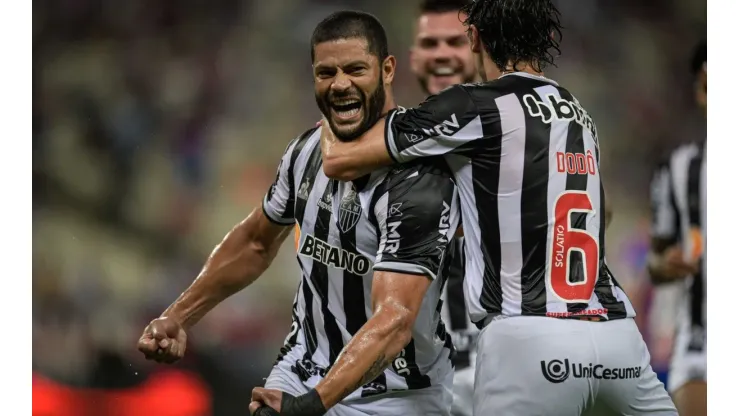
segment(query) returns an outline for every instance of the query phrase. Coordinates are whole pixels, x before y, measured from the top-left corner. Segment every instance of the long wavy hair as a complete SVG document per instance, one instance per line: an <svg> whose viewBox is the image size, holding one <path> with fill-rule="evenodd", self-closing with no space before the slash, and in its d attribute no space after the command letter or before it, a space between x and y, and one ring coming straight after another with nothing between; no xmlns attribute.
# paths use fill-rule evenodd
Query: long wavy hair
<svg viewBox="0 0 740 416"><path fill-rule="evenodd" d="M555 65L554 60L561 52L559 47L562 36L559 11L550 0L477 0L461 9L460 13L466 15L464 22L469 28L473 24L478 30L481 41L489 56L499 69L507 70L510 62L516 70L520 63L529 64L540 73L547 65Z"/></svg>

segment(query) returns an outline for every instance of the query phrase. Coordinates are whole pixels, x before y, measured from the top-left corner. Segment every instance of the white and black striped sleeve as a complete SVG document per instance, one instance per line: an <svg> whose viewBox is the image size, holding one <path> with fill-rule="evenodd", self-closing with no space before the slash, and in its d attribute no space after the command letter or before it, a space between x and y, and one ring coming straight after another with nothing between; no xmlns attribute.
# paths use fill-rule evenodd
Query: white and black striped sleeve
<svg viewBox="0 0 740 416"><path fill-rule="evenodd" d="M415 164L414 168L405 168L389 176L386 189L379 190L380 195L374 206L374 213L379 235L379 245L374 270L411 274L424 275L434 279L438 274L448 246L459 224L459 211L457 190L446 167L439 168L428 165Z"/></svg>
<svg viewBox="0 0 740 416"><path fill-rule="evenodd" d="M661 163L654 173L651 184L650 199L652 215L651 228L651 236L653 249L659 252L663 250L670 245L677 243L679 239L679 218L672 185L670 166L668 163Z"/></svg>
<svg viewBox="0 0 740 416"><path fill-rule="evenodd" d="M476 106L469 94L463 87L456 85L448 88L436 95L429 96L419 107L411 109L400 108L390 113L386 120L386 135L385 139L388 152L392 159L398 163L402 163L418 158L445 154L458 151L463 145L483 137L481 117L477 110Z"/></svg>
<svg viewBox="0 0 740 416"><path fill-rule="evenodd" d="M279 225L289 226L295 223L294 213L295 195L295 191L292 164L295 162L294 151L297 144L303 135L290 143L287 147L280 161L274 183L272 184L264 198L262 206L265 216L272 222Z"/></svg>

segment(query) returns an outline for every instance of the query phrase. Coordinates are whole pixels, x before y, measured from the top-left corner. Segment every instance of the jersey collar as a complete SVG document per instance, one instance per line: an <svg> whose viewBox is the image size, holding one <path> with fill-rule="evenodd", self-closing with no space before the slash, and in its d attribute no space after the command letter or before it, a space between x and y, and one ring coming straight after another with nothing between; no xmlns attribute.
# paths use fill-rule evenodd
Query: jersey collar
<svg viewBox="0 0 740 416"><path fill-rule="evenodd" d="M509 76L518 76L533 79L550 83L558 87L558 83L555 81L545 77L531 74L524 72L510 72L512 73L507 73L498 78L500 79Z"/></svg>

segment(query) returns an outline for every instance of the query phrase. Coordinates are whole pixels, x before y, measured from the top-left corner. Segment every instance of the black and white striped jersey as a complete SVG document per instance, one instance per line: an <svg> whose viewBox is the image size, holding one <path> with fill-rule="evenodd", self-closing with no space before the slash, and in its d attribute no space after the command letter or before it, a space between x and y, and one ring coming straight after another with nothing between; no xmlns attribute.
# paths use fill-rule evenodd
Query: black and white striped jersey
<svg viewBox="0 0 740 416"><path fill-rule="evenodd" d="M407 162L416 158L443 155L454 173L461 198L466 257L465 284L470 318L480 326L498 316L532 315L565 318L587 317L596 320L616 319L635 316L634 308L606 265L604 245L605 217L604 195L599 169L599 148L597 132L591 117L568 91L549 79L524 73L513 73L489 82L452 86L413 109L398 109L386 118L386 146L395 162Z"/></svg>
<svg viewBox="0 0 740 416"><path fill-rule="evenodd" d="M686 144L673 151L668 159L659 165L653 177L651 188L652 223L651 230L652 249L656 252L661 252L670 246L678 244L683 248L685 259L698 260L700 264L699 272L684 281L685 286L684 297L681 301L677 321L679 325L688 326L692 336L689 348L700 350L704 349L706 332L706 141L702 144Z"/></svg>
<svg viewBox="0 0 740 416"><path fill-rule="evenodd" d="M442 295L443 305L441 316L446 328L450 334L456 351L454 362L456 371L463 370L471 366L475 359L475 347L479 333L477 327L473 325L468 316L464 294L464 267L465 263L464 256L464 237L459 237L454 239L450 248L451 252L450 265L447 274L447 281Z"/></svg>
<svg viewBox="0 0 740 416"><path fill-rule="evenodd" d="M303 275L293 306L293 325L278 360L291 351L303 351L302 357L291 368L309 388L315 386L335 361L341 350L372 315L371 292L374 271L387 271L428 276L432 281L414 326L412 340L383 374L348 397L352 399L393 391L424 388L442 382L452 369L452 344L440 317L440 297L449 261L448 247L459 224L459 207L456 188L449 169L442 160L428 160L380 170L352 182L335 181L324 176L320 147L320 128L313 128L290 143L281 161L276 180L263 201L264 214L276 224L297 226L297 259Z"/></svg>

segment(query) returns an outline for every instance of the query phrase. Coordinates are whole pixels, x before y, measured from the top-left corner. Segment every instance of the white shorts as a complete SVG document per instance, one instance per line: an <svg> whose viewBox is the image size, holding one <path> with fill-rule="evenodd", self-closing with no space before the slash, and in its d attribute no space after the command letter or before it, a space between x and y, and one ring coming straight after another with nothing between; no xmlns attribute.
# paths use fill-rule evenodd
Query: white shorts
<svg viewBox="0 0 740 416"><path fill-rule="evenodd" d="M678 415L675 406L650 365L650 354L633 319L596 322L539 317L511 317L492 321L482 330L478 341L473 414L479 416L490 415L565 416L588 415Z"/></svg>
<svg viewBox="0 0 740 416"><path fill-rule="evenodd" d="M673 394L679 389L687 383L691 381L702 381L706 383L707 379L707 354L706 331L697 328L693 333L689 325L681 325L677 331L673 350L668 378L668 391Z"/></svg>
<svg viewBox="0 0 740 416"><path fill-rule="evenodd" d="M376 396L343 401L331 408L325 415L330 416L363 416L367 415L388 416L396 416L400 415L409 416L449 416L452 402L452 391L449 387L452 383L453 372L449 372L449 378L446 384L434 385L428 388L385 393L381 396ZM265 383L265 388L279 390L295 396L307 393L311 388L302 382L298 376L290 369L297 359L290 353L278 362L273 368Z"/></svg>
<svg viewBox="0 0 740 416"><path fill-rule="evenodd" d="M475 367L475 354L471 354L471 359L470 366L458 371L454 372L453 393L453 398L451 416L473 416L473 403Z"/></svg>

